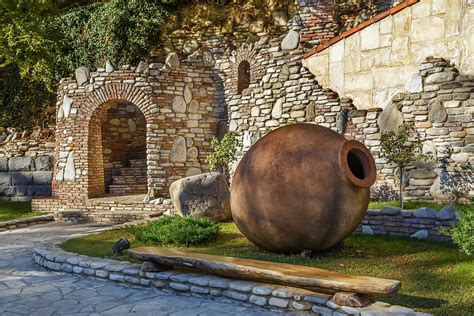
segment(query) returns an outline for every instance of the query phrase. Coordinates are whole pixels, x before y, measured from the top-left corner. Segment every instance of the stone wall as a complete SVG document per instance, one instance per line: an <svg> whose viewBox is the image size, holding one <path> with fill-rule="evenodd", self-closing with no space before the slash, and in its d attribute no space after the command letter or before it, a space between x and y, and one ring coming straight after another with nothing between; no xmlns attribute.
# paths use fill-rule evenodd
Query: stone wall
<svg viewBox="0 0 474 316"><path fill-rule="evenodd" d="M91 72L86 68L82 67L77 70L75 78L62 79L59 89L58 113L57 122L54 188L54 196L61 199L88 198L105 194L103 148L101 123L109 108L120 102L132 103L140 110L146 120L146 140L148 189L152 190L154 195L168 195L168 187L174 180L210 169L205 160L210 151L210 140L218 134L218 124L225 110L214 102L215 87L212 55L203 61L202 53L196 53L181 63L176 54L170 54L165 65L140 63L137 67L127 66L116 68L108 61L106 68Z"/></svg>
<svg viewBox="0 0 474 316"><path fill-rule="evenodd" d="M239 158L264 134L277 127L297 122L315 123L333 129L349 138L361 141L370 149L375 158L378 171L377 185L373 188L374 197L380 196L383 190L389 190L392 198L396 198L397 171L381 157L380 137L382 132L395 129L402 123L413 123L424 142L423 151L432 155L432 161L416 163L408 168L409 174L406 178L406 195L408 199L451 199L458 183L462 177L465 193L469 194L473 177L467 165L473 163L472 144L472 124L473 77L459 74L458 69L443 59L429 58L420 62L398 93L393 93L387 106L356 107L351 98L339 95L336 91L327 88L301 64L301 57L304 52L299 29L291 28L286 35L275 38L262 38L252 45L243 45L231 53L229 58L217 63L221 76L225 78L223 103L227 105L230 131L236 132L240 145ZM239 82L238 67L241 62L250 62L250 86L239 94L236 88ZM395 7L393 19L402 12L400 7ZM396 67L387 72L387 76L397 75L388 72L398 72ZM368 55L364 62L375 61ZM406 8L408 2L400 5ZM342 53L337 59L346 56ZM341 68L339 74L345 74ZM355 53L347 51L346 55Z"/></svg>
<svg viewBox="0 0 474 316"><path fill-rule="evenodd" d="M417 210L401 210L397 207L386 207L381 210L369 210L357 230L359 232L371 235L380 235L401 236L438 241L451 241L450 237L445 235L440 232L441 227L449 230L458 220L459 216L451 206L447 206L438 212L430 208L421 208Z"/></svg>
<svg viewBox="0 0 474 316"><path fill-rule="evenodd" d="M55 146L53 133L51 128L36 128L32 131L22 131L16 128L6 128L0 127L0 200L27 201L40 196L51 196L52 166L52 161Z"/></svg>
<svg viewBox="0 0 474 316"><path fill-rule="evenodd" d="M0 127L0 157L19 157L26 156L33 157L53 154L55 148L53 127L42 128L38 127L32 131L20 130L16 128L8 127L9 128Z"/></svg>
<svg viewBox="0 0 474 316"><path fill-rule="evenodd" d="M413 75L412 82L407 85L409 92L396 94L391 104L384 109L378 108L358 110L348 98L339 98L338 94L331 90L322 88L310 73L302 66L297 59L292 61L293 55L298 53L297 48L287 53L278 46L278 41L270 41L267 45L254 46L251 53L238 50L236 64L241 60L240 55L253 57L255 64L265 64L262 80L254 79L249 87L240 96L233 93L233 84L236 80L230 79L226 85L226 102L229 106L230 130L236 132L241 146L239 150L241 156L263 135L270 130L294 122L305 122L316 123L344 134L346 138L355 139L364 143L371 151L374 157L379 171L377 183L373 190L376 196L387 184L395 192L397 170L386 162L381 156L380 138L383 131L394 129L404 122L413 123L424 142L423 151L431 155L432 160L409 166L405 194L408 199L451 199L462 177L466 194L472 193L472 187L468 187L473 181L473 176L466 164L473 163L472 113L474 77L460 75L455 67L443 59L430 58L420 65L420 71Z"/></svg>
<svg viewBox="0 0 474 316"><path fill-rule="evenodd" d="M78 198L65 200L55 199L32 199L32 210L44 212L53 214L56 221L72 223L85 222L93 222L105 224L117 224L140 220L148 220L155 217L161 216L163 213L172 208L171 203L164 204L144 203L143 200L133 201L119 201L105 198L101 199L90 199L86 200Z"/></svg>
<svg viewBox="0 0 474 316"><path fill-rule="evenodd" d="M51 195L52 167L52 155L40 156L35 158L27 156L19 157L0 157L0 200L27 201L37 197L45 197Z"/></svg>
<svg viewBox="0 0 474 316"><path fill-rule="evenodd" d="M343 34L326 45L318 47L306 56L304 63L316 77L320 84L337 92L342 96L351 98L358 109L367 109L378 107L384 108L394 94L402 91L405 85L417 70L420 63L428 56L440 56L451 59L463 74L472 74L474 70L474 43L472 35L474 22L474 4L469 0L422 0L418 1L406 1L398 6Z"/></svg>
<svg viewBox="0 0 474 316"><path fill-rule="evenodd" d="M43 216L38 216L27 218L23 218L14 220L4 221L0 222L0 232L11 230L18 229L35 225L48 223L54 220L54 217L51 215L41 215Z"/></svg>

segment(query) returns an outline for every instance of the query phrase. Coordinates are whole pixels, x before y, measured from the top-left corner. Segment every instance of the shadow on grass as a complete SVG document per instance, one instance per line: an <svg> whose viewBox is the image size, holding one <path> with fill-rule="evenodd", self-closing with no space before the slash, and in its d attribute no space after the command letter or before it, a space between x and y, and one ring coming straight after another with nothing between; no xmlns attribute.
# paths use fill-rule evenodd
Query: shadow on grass
<svg viewBox="0 0 474 316"><path fill-rule="evenodd" d="M388 296L376 297L376 299L394 305L403 305L404 307L408 307L414 309L428 309L439 308L448 303L446 300L429 298L415 295L398 294L394 296Z"/></svg>

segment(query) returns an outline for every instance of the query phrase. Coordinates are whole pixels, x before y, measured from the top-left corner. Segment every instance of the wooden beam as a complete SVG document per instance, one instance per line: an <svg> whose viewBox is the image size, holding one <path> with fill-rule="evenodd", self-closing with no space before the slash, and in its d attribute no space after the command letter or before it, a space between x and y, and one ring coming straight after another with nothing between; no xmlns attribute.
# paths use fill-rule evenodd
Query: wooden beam
<svg viewBox="0 0 474 316"><path fill-rule="evenodd" d="M272 283L277 283L307 289L320 289L333 292L349 292L367 294L389 295L397 293L401 285L400 281L361 276L351 275L328 270L304 266L230 257L191 253L167 250L153 247L139 247L128 251L129 255L137 259L150 261L167 266L193 268L212 274L226 277Z"/></svg>

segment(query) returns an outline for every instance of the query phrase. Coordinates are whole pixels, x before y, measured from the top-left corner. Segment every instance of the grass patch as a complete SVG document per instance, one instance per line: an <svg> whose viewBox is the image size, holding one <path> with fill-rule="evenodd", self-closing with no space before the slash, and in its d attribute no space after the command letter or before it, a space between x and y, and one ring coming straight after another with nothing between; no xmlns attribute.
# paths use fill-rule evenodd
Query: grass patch
<svg viewBox="0 0 474 316"><path fill-rule="evenodd" d="M373 236L354 234L346 240L344 249L339 252L329 252L315 258L305 258L298 255L284 255L271 253L257 248L244 237L233 223L220 224L220 231L216 239L196 246L188 247L162 247L169 249L184 251L255 259L311 266L353 274L401 280L402 288L399 294L391 297L380 297L379 300L441 315L463 315L474 314L474 262L472 258L458 252L453 245L398 237ZM131 235L124 230L114 230L98 234L71 239L60 245L64 250L97 257L112 257L112 246L120 236L126 236L132 243L132 248L152 244L135 241ZM128 260L127 255L115 259Z"/></svg>
<svg viewBox="0 0 474 316"><path fill-rule="evenodd" d="M448 204L446 203L439 203L428 201L404 201L404 209L407 210L415 210L422 207L427 207L435 209L439 211L442 208ZM379 202L375 201L371 201L369 204L368 209L381 209L385 206L394 206L399 207L399 201L397 200L393 200L395 201Z"/></svg>
<svg viewBox="0 0 474 316"><path fill-rule="evenodd" d="M27 218L47 214L43 213L35 212L31 211L31 202L0 202L0 222L18 219L23 218Z"/></svg>

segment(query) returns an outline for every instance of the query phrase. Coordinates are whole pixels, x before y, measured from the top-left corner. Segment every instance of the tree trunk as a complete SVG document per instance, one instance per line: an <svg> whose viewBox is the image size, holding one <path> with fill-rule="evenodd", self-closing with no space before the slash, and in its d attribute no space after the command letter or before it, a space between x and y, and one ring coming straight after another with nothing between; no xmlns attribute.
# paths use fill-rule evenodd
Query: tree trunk
<svg viewBox="0 0 474 316"><path fill-rule="evenodd" d="M403 209L403 176L404 168L403 166L399 166L399 194L400 204L400 208Z"/></svg>

